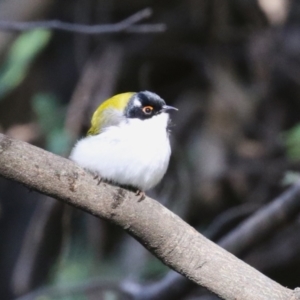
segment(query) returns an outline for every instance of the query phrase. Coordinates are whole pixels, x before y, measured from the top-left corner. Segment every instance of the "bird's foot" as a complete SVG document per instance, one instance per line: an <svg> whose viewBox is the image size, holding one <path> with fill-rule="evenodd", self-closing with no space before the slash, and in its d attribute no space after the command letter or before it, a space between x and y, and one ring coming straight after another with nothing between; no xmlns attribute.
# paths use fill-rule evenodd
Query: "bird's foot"
<svg viewBox="0 0 300 300"><path fill-rule="evenodd" d="M101 185L100 184L102 181L102 177L98 174L94 174L94 175L93 179L96 180L97 180L97 185Z"/></svg>
<svg viewBox="0 0 300 300"><path fill-rule="evenodd" d="M101 185L99 184L101 183L103 179L102 178L98 173L91 171L87 169L85 169L86 171L92 175L94 180L97 180L97 185Z"/></svg>
<svg viewBox="0 0 300 300"><path fill-rule="evenodd" d="M138 189L135 194L136 196L140 196L139 200L137 201L139 202L143 201L146 197L146 196L145 192Z"/></svg>

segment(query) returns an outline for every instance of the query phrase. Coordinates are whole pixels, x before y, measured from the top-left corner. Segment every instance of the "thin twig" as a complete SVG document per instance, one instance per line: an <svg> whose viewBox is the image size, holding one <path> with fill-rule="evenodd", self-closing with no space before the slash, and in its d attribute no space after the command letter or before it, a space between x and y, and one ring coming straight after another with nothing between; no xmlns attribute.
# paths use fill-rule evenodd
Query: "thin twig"
<svg viewBox="0 0 300 300"><path fill-rule="evenodd" d="M16 261L12 274L12 284L14 292L18 295L29 291L31 287L32 279L34 276L36 271L34 267L40 254L40 250L45 242L45 238L48 234L47 233L47 227L49 227L49 220L56 219L60 214L56 211L61 207L61 203L59 203L53 199L44 195L39 195L44 201L39 202L33 216L30 221L22 242L19 255Z"/></svg>
<svg viewBox="0 0 300 300"><path fill-rule="evenodd" d="M101 101L111 95L114 90L116 83L115 81L120 70L122 62L123 49L122 45L110 43L99 56L98 50L94 55L93 54L87 63L82 76L78 83L70 102L67 113L65 127L69 134L71 135L72 139L76 139L81 133L82 128L84 124L84 118L97 108ZM90 107L92 111L88 111Z"/></svg>
<svg viewBox="0 0 300 300"><path fill-rule="evenodd" d="M120 27L124 26L124 28L127 28L129 26L139 22L144 19L149 18L152 14L153 13L151 8L146 8L134 14L122 21L116 24L120 26Z"/></svg>
<svg viewBox="0 0 300 300"><path fill-rule="evenodd" d="M31 30L39 28L48 29L59 30L93 35L94 34L117 33L122 32L139 33L162 32L166 30L166 26L163 24L153 24L133 25L145 19L150 17L152 15L152 11L149 7L134 14L122 21L114 24L89 25L81 24L75 24L64 22L58 20L42 21L25 22L9 21L0 21L0 31L24 31Z"/></svg>
<svg viewBox="0 0 300 300"><path fill-rule="evenodd" d="M239 255L244 251L249 249L272 233L281 226L283 226L291 221L299 214L300 208L300 181L287 190L281 195L275 199L270 203L267 204L253 215L240 224L237 228L221 239L218 243L219 245L232 253Z"/></svg>

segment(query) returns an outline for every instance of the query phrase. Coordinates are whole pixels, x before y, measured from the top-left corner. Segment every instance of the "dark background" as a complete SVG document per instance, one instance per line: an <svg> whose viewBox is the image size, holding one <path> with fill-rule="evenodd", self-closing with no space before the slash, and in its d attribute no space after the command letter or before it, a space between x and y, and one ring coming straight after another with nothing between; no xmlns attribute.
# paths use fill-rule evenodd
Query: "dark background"
<svg viewBox="0 0 300 300"><path fill-rule="evenodd" d="M179 112L173 115L172 145L173 153L169 169L162 183L148 194L160 201L194 227L216 242L245 219L285 190L284 182L292 182L299 169L300 149L300 1L276 0L240 0L112 1L96 0L76 1L0 0L0 20L28 21L57 19L65 22L85 24L99 24L116 23L147 7L153 10L152 17L141 23L146 24L166 24L166 31L158 33L131 33L125 32L92 36L64 31L11 33L0 31L0 132L36 145L61 155L67 156L75 140L86 133L93 110L105 99L119 92L150 90L160 95L169 104L179 108ZM127 299L123 292L125 284L144 284L161 281L169 270L138 243L117 227L27 189L20 185L0 178L0 299L13 299L29 293L31 299L37 299L32 292L42 287L43 299ZM300 225L297 217L262 241L239 255L242 259L283 285L292 288L299 286L300 270ZM193 288L173 299L217 299L202 289Z"/></svg>

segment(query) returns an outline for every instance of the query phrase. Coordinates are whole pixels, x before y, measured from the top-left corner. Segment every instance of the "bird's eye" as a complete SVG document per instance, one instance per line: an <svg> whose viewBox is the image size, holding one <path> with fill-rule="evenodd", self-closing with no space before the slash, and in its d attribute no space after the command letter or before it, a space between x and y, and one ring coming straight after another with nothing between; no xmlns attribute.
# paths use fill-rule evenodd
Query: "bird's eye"
<svg viewBox="0 0 300 300"><path fill-rule="evenodd" d="M148 115L152 113L153 109L153 107L151 106L146 106L142 108L142 111L146 114Z"/></svg>

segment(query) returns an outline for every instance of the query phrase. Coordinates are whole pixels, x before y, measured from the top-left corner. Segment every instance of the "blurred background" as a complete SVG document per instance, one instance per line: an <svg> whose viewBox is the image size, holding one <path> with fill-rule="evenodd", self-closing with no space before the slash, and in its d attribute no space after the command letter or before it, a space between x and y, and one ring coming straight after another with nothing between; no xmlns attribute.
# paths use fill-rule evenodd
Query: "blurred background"
<svg viewBox="0 0 300 300"><path fill-rule="evenodd" d="M64 22L83 24L111 24L119 22L148 7L153 11L152 16L138 24L149 24L148 32L124 32L109 34L89 35L72 32L42 30L11 32L0 30L0 132L67 157L76 139L85 134L93 111L105 99L119 92L149 90L155 92L180 111L173 115L172 143L173 153L168 172L161 184L148 194L162 203L209 238L217 242L241 222L284 191L286 182L291 181L300 169L300 0L293 0L139 0L108 1L100 0L71 1L37 0L0 0L0 21L17 21L60 20ZM0 178L0 299L71 299L134 299L133 294L149 284L161 284L172 272L120 228L30 190L19 184ZM283 285L292 288L300 285L300 219L296 218L259 243L240 253L239 257ZM178 295L170 293L155 299L219 299L200 288L191 287ZM160 32L150 31L152 24L164 24L167 29ZM176 287L169 285L169 292Z"/></svg>

